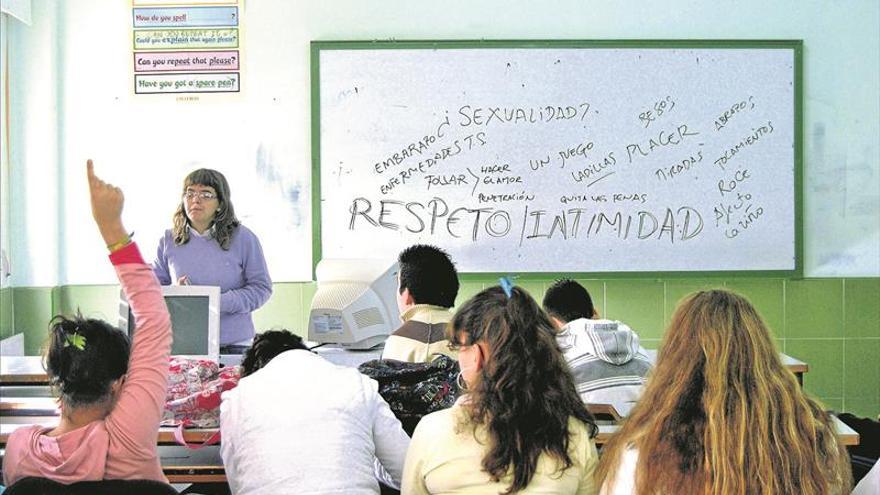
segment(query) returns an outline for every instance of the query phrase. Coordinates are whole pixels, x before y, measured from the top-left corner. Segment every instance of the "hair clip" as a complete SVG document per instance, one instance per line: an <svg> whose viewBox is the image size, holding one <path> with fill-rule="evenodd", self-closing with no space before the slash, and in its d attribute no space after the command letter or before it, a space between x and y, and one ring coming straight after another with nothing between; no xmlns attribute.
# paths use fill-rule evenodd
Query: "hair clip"
<svg viewBox="0 0 880 495"><path fill-rule="evenodd" d="M85 336L76 333L66 334L65 339L64 348L71 346L76 348L81 351L85 350L86 340Z"/></svg>
<svg viewBox="0 0 880 495"><path fill-rule="evenodd" d="M512 296L512 292L514 285L510 277L504 276L499 278L500 285L509 300Z"/></svg>

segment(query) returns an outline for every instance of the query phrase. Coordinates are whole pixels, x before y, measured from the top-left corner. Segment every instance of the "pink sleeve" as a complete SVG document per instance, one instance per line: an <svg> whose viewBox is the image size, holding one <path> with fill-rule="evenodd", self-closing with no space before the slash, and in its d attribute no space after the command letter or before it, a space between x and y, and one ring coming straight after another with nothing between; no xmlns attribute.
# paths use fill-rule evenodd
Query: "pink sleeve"
<svg viewBox="0 0 880 495"><path fill-rule="evenodd" d="M165 403L168 372L168 360L172 340L170 319L159 284L151 268L145 264L136 246L132 244L110 255L136 323L136 328L132 345L128 372L117 403L105 420L105 425L110 437L110 448L123 450L140 455L155 455L157 434Z"/></svg>

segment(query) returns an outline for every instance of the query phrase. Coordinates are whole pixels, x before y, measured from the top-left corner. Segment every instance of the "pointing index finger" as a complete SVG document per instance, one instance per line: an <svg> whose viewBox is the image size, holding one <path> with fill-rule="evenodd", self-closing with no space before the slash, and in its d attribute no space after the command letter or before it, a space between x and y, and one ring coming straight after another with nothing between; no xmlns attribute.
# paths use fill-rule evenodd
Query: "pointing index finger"
<svg viewBox="0 0 880 495"><path fill-rule="evenodd" d="M90 183L94 182L96 178L94 172L93 160L89 159L87 161L87 176Z"/></svg>

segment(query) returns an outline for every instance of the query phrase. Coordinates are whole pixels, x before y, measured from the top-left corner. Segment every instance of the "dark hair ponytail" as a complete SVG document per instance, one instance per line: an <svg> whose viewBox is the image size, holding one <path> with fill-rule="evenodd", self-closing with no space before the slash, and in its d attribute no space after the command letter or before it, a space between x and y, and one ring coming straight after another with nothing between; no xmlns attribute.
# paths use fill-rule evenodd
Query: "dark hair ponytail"
<svg viewBox="0 0 880 495"><path fill-rule="evenodd" d="M45 360L45 365L52 384L59 392L63 403L72 408L99 403L109 398L111 391L111 384L127 372L130 349L128 337L121 331L105 322L97 319L85 319L78 313L72 319L61 315L54 317L49 324L50 335Z"/></svg>
<svg viewBox="0 0 880 495"><path fill-rule="evenodd" d="M495 482L512 471L512 482L506 493L520 491L529 484L536 471L540 454L545 453L561 462L561 470L571 467L573 462L569 453L569 419L573 418L585 424L592 438L598 432L595 422L581 401L567 364L555 340L551 321L530 295L520 287L512 287L509 297L501 287L495 286L484 290L465 303L447 328L447 339L451 342L469 345L482 341L488 345L489 353L475 386L469 393L471 400L465 405L471 427L485 426L490 438L488 450L482 460L482 467Z"/></svg>

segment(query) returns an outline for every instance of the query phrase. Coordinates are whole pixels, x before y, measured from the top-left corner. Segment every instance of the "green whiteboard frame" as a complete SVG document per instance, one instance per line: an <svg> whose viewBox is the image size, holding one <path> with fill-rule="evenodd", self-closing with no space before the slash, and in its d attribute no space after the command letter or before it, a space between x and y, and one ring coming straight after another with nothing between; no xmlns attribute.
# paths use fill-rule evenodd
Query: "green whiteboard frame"
<svg viewBox="0 0 880 495"><path fill-rule="evenodd" d="M791 270L674 271L592 272L526 272L519 274L521 279L528 280L566 277L588 279L732 278L738 277L802 279L804 265L803 238L803 40L658 40L385 40L357 41L349 40L315 41L310 42L311 130L312 189L312 275L314 280L316 267L322 256L321 216L320 83L320 55L321 51L344 50L407 49L418 50L540 48L560 48L583 49L595 48L736 49L785 49L793 51L794 111L794 174L795 268ZM468 281L508 275L508 273L488 272L460 273L461 280Z"/></svg>

